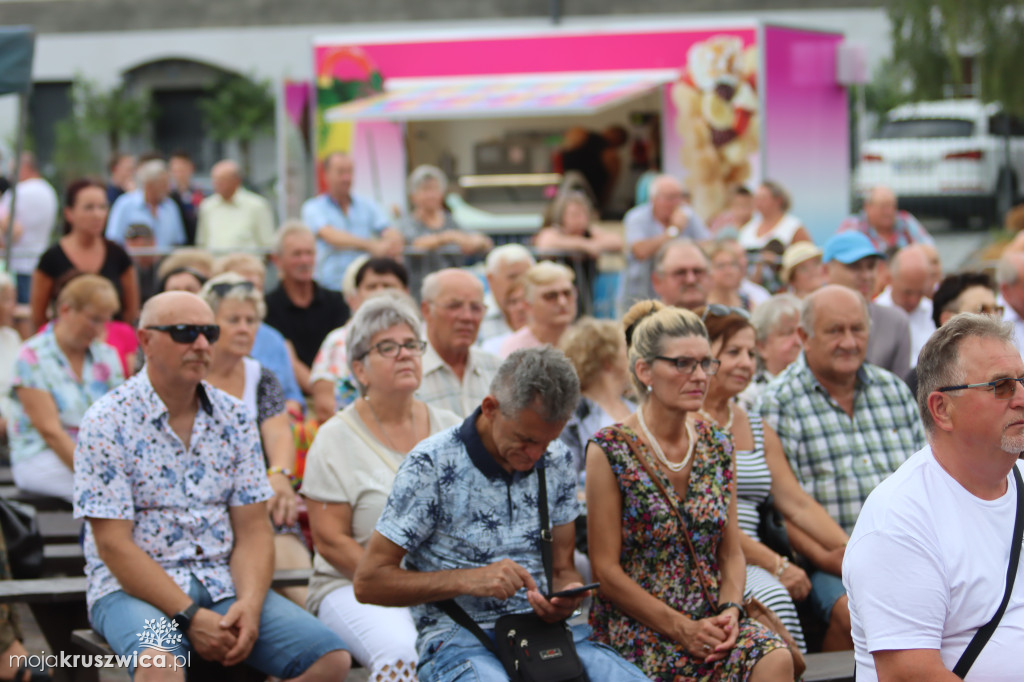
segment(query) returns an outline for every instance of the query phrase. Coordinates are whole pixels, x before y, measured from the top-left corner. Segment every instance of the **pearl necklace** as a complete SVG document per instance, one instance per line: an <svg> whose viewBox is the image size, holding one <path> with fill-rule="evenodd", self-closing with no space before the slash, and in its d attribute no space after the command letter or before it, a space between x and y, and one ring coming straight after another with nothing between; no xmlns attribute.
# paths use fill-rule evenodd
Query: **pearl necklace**
<svg viewBox="0 0 1024 682"><path fill-rule="evenodd" d="M686 420L685 425L689 443L686 455L682 461L678 463L668 460L659 443L647 427L643 414L643 407L637 410L638 421L642 431L658 459L672 472L678 472L685 468L689 463L695 450L696 438L695 430L690 422Z"/></svg>
<svg viewBox="0 0 1024 682"><path fill-rule="evenodd" d="M727 406L728 414L728 418L725 424L721 428L726 431L731 433L731 429L734 421L734 411L732 403L728 403ZM718 426L718 420L711 416L708 412L702 408L697 412L707 420L712 422Z"/></svg>

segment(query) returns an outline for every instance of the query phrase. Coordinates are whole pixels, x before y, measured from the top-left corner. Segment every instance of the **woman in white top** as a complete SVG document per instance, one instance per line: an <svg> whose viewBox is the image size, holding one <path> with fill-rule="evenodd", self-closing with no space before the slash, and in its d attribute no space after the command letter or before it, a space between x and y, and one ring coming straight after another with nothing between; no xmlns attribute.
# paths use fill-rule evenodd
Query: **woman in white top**
<svg viewBox="0 0 1024 682"><path fill-rule="evenodd" d="M459 418L444 409L435 409L414 398L422 377L422 355L427 344L419 336L420 322L410 298L399 294L384 293L364 302L350 322L346 344L348 365L361 397L326 422L319 430L307 456L302 494L306 497L316 551L307 607L350 646L353 657L368 669L370 680L414 680L418 659L415 646L417 632L408 609L362 604L356 600L351 580L391 490L395 473L405 455L418 443L434 433L460 423Z"/></svg>
<svg viewBox="0 0 1024 682"><path fill-rule="evenodd" d="M14 315L16 304L16 285L13 277L6 273L0 272L0 438L6 439L6 420L11 416L10 403L10 396L17 354L23 340L14 328Z"/></svg>
<svg viewBox="0 0 1024 682"><path fill-rule="evenodd" d="M760 251L772 240L778 240L785 247L796 241L812 241L808 232L799 219L789 213L790 199L788 194L780 184L766 180L759 186L754 195L755 208L757 212L751 220L740 229L738 240L747 251Z"/></svg>
<svg viewBox="0 0 1024 682"><path fill-rule="evenodd" d="M212 348L211 361L207 380L209 384L243 401L258 426L270 484L275 494L268 505L275 528L275 569L309 568L312 564L298 523L299 499L293 487L296 453L282 387L273 372L248 356L254 343L256 333L266 312L263 296L250 281L236 273L227 272L205 282L199 294L214 311L216 324L220 326L220 336ZM306 593L305 587L292 587L281 590L285 596L301 605L305 603Z"/></svg>

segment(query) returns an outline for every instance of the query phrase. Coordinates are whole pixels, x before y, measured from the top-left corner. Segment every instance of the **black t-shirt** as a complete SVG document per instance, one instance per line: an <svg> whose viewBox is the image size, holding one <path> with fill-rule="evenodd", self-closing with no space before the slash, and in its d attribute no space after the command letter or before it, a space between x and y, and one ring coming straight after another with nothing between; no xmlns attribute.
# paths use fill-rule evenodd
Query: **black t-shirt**
<svg viewBox="0 0 1024 682"><path fill-rule="evenodd" d="M609 179L608 171L604 164L604 152L609 146L604 137L594 132L589 132L584 143L574 149L562 151L562 162L563 172L574 170L580 172L585 178L595 196L602 197Z"/></svg>
<svg viewBox="0 0 1024 682"><path fill-rule="evenodd" d="M305 308L298 307L289 298L281 285L266 295L267 314L265 322L276 329L293 344L298 358L310 367L322 342L330 332L341 326L348 320L350 313L341 293L323 288L314 283L314 296L309 306Z"/></svg>
<svg viewBox="0 0 1024 682"><path fill-rule="evenodd" d="M126 251L116 243L105 239L106 255L98 274L107 279L114 285L123 307L124 301L121 280L122 275L133 266L133 261ZM37 265L37 269L55 281L59 279L68 272L76 269L58 242L48 249L41 255Z"/></svg>

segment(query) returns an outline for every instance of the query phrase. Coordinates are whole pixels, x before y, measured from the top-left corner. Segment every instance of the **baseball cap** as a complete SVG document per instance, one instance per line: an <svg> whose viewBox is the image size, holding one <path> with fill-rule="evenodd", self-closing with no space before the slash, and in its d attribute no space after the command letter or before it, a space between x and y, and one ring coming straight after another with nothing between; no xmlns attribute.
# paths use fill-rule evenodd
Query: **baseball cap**
<svg viewBox="0 0 1024 682"><path fill-rule="evenodd" d="M847 265L851 264L869 256L884 257L882 253L878 251L868 237L859 231L851 230L834 235L825 245L823 255L823 262L826 263L835 260Z"/></svg>
<svg viewBox="0 0 1024 682"><path fill-rule="evenodd" d="M781 264L780 279L782 283L788 283L790 275L793 269L800 264L813 258L822 256L823 252L818 246L811 242L805 241L792 243L783 254Z"/></svg>

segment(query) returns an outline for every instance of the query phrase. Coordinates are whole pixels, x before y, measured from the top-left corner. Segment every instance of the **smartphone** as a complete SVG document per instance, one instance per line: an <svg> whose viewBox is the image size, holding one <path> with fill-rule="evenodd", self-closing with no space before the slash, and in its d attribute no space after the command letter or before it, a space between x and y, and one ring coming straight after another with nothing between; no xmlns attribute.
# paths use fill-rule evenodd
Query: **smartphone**
<svg viewBox="0 0 1024 682"><path fill-rule="evenodd" d="M600 583L591 583L591 584L575 587L545 595L545 598L550 600L555 597L574 597L582 593L599 588Z"/></svg>

